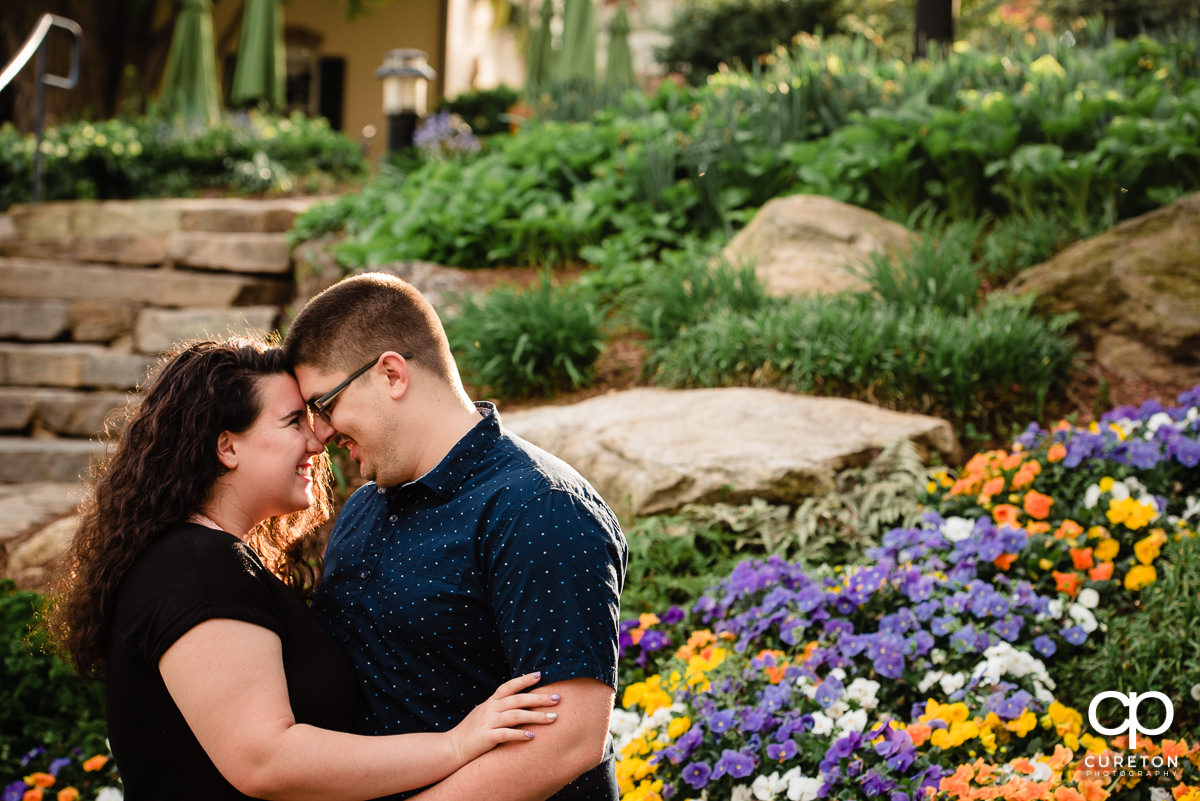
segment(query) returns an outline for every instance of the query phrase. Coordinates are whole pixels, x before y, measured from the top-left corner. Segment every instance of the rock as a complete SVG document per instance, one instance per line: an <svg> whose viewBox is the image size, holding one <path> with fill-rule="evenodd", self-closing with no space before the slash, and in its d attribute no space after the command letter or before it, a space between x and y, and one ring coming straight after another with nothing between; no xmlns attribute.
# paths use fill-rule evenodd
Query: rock
<svg viewBox="0 0 1200 801"><path fill-rule="evenodd" d="M773 199L762 207L747 226L735 236L722 254L734 267L753 262L757 274L769 294L778 296L835 292L862 289L866 283L854 271L875 253L907 250L913 234L909 230L874 213L827 197L811 195L793 195Z"/></svg>
<svg viewBox="0 0 1200 801"><path fill-rule="evenodd" d="M127 336L132 332L135 316L135 310L131 305L108 301L77 300L70 303L68 317L72 340L78 342L110 342Z"/></svg>
<svg viewBox="0 0 1200 801"><path fill-rule="evenodd" d="M1184 386L1200 382L1200 192L1180 199L1173 204L1124 222L1100 235L1072 245L1048 261L1022 273L1005 290L1013 293L1036 292L1038 308L1047 313L1073 312L1079 316L1073 328L1086 347L1092 347L1101 366L1117 373L1134 375L1147 381Z"/></svg>
<svg viewBox="0 0 1200 801"><path fill-rule="evenodd" d="M0 445L6 457L0 461L0 483L35 482L76 482L88 477L92 461L104 452L104 444L96 440L27 438L23 437L0 437Z"/></svg>
<svg viewBox="0 0 1200 801"><path fill-rule="evenodd" d="M22 537L54 520L75 512L84 496L84 487L81 483L38 482L15 485L0 485L0 542L12 541Z"/></svg>
<svg viewBox="0 0 1200 801"><path fill-rule="evenodd" d="M30 341L51 341L57 339L69 330L68 311L68 304L62 301L45 301L21 303L13 301L0 301L0 339L10 339Z"/></svg>
<svg viewBox="0 0 1200 801"><path fill-rule="evenodd" d="M132 268L14 258L0 258L0 297L12 299L48 299L104 301L172 307L223 306L269 304L284 305L290 298L290 287L287 281L266 278L205 274L181 270Z"/></svg>
<svg viewBox="0 0 1200 801"><path fill-rule="evenodd" d="M770 389L736 388L683 390L645 389L641 388L596 397L572 405L547 407L501 414L508 429L567 461L588 479L624 520L636 515L670 512L690 503L743 502L757 496L776 503L792 503L830 490L836 471L865 464L886 445L902 437L951 459L958 447L950 424L940 419L885 410L856 401L797 395Z"/></svg>
<svg viewBox="0 0 1200 801"><path fill-rule="evenodd" d="M2 343L0 347L0 386L36 386L107 389L132 389L142 382L154 361L146 356L124 353L97 345L77 344L20 344Z"/></svg>
<svg viewBox="0 0 1200 801"><path fill-rule="evenodd" d="M33 535L14 549L8 559L7 572L21 589L42 591L46 590L55 565L68 550L79 522L77 517L69 516L56 521Z"/></svg>
<svg viewBox="0 0 1200 801"><path fill-rule="evenodd" d="M64 436L91 437L104 430L105 423L116 410L123 408L129 397L128 393L107 391L81 392L67 390L18 387L0 387L0 431L10 432L21 431L31 428Z"/></svg>
<svg viewBox="0 0 1200 801"><path fill-rule="evenodd" d="M259 335L272 331L279 316L279 308L272 306L253 306L247 307L191 309L144 309L138 314L134 337L134 349L141 353L153 354L168 351L177 343L192 339L222 337L231 334L243 334L256 331Z"/></svg>
<svg viewBox="0 0 1200 801"><path fill-rule="evenodd" d="M243 273L260 273L283 274L290 271L290 250L285 233L232 233L197 231L177 231L167 235L167 259L175 264L208 270L216 270Z"/></svg>

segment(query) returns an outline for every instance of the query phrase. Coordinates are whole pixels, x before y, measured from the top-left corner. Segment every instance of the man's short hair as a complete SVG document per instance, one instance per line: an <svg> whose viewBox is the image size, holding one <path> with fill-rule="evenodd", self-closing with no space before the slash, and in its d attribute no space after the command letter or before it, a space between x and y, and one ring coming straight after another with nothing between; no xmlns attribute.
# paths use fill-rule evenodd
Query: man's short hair
<svg viewBox="0 0 1200 801"><path fill-rule="evenodd" d="M413 353L411 362L448 380L457 381L457 371L442 324L433 307L415 287L399 278L383 273L363 273L342 280L312 298L290 324L283 345L290 367L309 366L322 372L351 371L388 351Z"/></svg>

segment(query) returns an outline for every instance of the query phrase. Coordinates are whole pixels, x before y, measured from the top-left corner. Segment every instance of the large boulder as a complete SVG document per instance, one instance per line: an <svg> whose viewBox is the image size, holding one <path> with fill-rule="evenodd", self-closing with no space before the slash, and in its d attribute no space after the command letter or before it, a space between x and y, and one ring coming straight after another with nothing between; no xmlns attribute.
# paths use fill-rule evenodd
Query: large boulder
<svg viewBox="0 0 1200 801"><path fill-rule="evenodd" d="M823 293L862 289L866 284L856 270L876 253L901 252L909 248L913 234L909 230L874 213L827 197L814 195L793 195L773 199L762 207L747 226L734 237L722 254L734 266L752 263L768 293L776 296Z"/></svg>
<svg viewBox="0 0 1200 801"><path fill-rule="evenodd" d="M793 503L831 490L837 470L863 465L888 444L900 438L911 439L924 449L952 458L957 446L950 424L937 418L889 411L856 401L798 395L770 389L740 388L677 390L641 388L594 397L575 404L505 412L502 418L509 430L558 456L581 472L623 518L675 510L689 503L744 502L756 496L777 503Z"/></svg>
<svg viewBox="0 0 1200 801"><path fill-rule="evenodd" d="M1040 309L1049 312L1073 312L1079 316L1074 328L1084 346L1093 349L1100 366L1117 374L1132 375L1149 382L1178 386L1200 383L1200 192L1140 217L1129 220L1098 236L1074 244L1048 261L1023 273L1008 288L1015 293L1036 292Z"/></svg>

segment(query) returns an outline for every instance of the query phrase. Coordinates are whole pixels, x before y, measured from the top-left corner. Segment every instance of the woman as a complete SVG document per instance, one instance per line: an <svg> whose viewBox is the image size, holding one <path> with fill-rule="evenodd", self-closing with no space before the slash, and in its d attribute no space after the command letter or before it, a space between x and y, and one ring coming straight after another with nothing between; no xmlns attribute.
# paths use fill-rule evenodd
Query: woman
<svg viewBox="0 0 1200 801"><path fill-rule="evenodd" d="M519 726L553 721L555 715L535 708L555 703L553 696L518 692L537 682L536 674L511 680L450 732L372 737L349 735L358 701L352 670L296 593L313 574L302 558L307 536L330 514L327 458L315 437L296 383L284 369L281 351L258 342L238 339L192 344L166 363L129 417L95 481L70 552L66 576L50 619L63 647L81 673L105 670L108 733L129 801L152 798L366 799L432 784L497 744L534 736Z"/></svg>

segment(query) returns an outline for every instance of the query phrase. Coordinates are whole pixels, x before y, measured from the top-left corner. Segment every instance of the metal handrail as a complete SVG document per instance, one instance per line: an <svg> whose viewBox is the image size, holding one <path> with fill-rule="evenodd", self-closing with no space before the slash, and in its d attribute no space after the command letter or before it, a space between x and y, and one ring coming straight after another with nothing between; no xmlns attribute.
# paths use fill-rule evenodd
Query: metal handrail
<svg viewBox="0 0 1200 801"><path fill-rule="evenodd" d="M35 133L34 169L32 198L34 203L40 202L42 191L42 146L45 106L45 85L69 90L74 88L78 82L81 57L83 32L81 26L72 19L45 12L39 19L32 32L16 55L0 74L0 90L4 89L36 52ZM67 76L47 74L45 49L41 46L52 27L61 27L73 35L73 45L70 69Z"/></svg>

